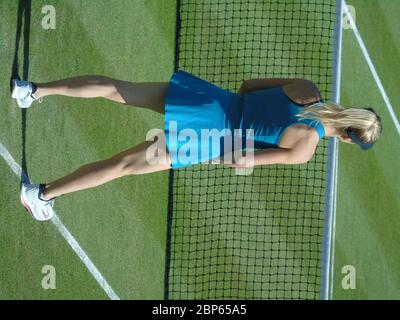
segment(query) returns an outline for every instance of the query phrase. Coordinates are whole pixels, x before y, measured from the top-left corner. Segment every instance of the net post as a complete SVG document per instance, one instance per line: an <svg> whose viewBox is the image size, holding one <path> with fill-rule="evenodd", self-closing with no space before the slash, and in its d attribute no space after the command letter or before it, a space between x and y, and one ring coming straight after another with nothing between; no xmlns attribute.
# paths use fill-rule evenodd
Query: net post
<svg viewBox="0 0 400 320"><path fill-rule="evenodd" d="M336 212L336 195L338 156L338 142L336 138L330 138L328 144L328 150L327 173L325 195L324 221L323 230L321 269L321 281L320 300L328 300L332 298L333 274L334 251ZM336 0L336 12L334 38L333 63L332 70L332 90L331 101L339 103L340 99L341 69L342 41L343 19L343 12L344 0Z"/></svg>

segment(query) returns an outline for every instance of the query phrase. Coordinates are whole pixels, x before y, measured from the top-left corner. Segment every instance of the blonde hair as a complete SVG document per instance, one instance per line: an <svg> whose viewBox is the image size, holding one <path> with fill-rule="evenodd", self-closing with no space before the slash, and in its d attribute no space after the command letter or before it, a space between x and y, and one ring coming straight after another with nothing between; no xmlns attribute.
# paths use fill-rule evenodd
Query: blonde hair
<svg viewBox="0 0 400 320"><path fill-rule="evenodd" d="M334 128L341 134L346 134L349 129L355 132L359 139L365 143L374 143L379 137L382 131L382 124L380 116L371 108L346 108L338 104L331 102L320 102L304 107L302 112L298 116L305 118L309 118L317 120Z"/></svg>

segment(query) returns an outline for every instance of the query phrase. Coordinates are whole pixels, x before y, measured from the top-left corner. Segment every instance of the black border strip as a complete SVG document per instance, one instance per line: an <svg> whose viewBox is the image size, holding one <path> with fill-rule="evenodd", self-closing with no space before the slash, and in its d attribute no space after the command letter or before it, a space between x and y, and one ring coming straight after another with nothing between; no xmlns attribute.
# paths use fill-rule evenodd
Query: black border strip
<svg viewBox="0 0 400 320"><path fill-rule="evenodd" d="M174 199L173 195L174 183L174 170L170 168L169 177L168 202L167 232L166 254L165 271L164 296L164 300L169 300L169 278L171 255L171 232L173 217L173 203ZM180 13L181 5L181 0L176 0L176 23L175 46L175 50L174 71L177 71L179 68L179 49L181 25L181 17Z"/></svg>

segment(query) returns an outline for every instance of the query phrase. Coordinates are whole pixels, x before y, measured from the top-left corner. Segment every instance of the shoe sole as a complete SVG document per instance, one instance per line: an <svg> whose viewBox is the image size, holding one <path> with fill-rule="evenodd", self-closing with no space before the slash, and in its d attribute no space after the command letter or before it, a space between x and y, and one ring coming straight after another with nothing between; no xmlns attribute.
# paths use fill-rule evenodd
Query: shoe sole
<svg viewBox="0 0 400 320"><path fill-rule="evenodd" d="M14 80L16 79L12 80L12 98L17 99L18 88L16 84L16 80Z"/></svg>
<svg viewBox="0 0 400 320"><path fill-rule="evenodd" d="M25 192L23 188L21 192L20 199L22 204L26 210L32 217L32 218L36 219L35 218L33 214L30 205L29 207L29 202L25 196Z"/></svg>

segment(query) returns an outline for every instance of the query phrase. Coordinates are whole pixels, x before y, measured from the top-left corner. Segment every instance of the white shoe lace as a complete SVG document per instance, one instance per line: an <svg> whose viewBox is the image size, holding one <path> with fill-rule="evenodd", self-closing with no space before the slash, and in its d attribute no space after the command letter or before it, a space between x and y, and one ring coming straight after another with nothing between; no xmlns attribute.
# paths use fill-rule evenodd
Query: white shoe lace
<svg viewBox="0 0 400 320"><path fill-rule="evenodd" d="M35 97L35 96L32 92L30 96L36 101L40 103L42 103L43 100L41 96L40 98Z"/></svg>

